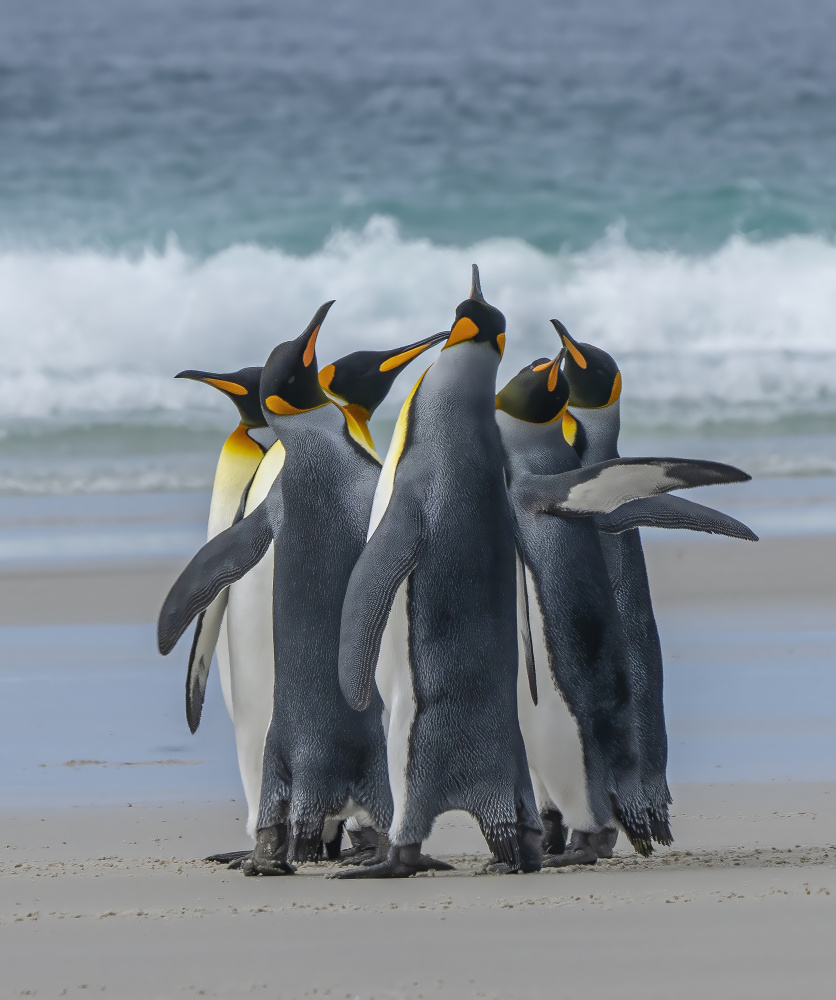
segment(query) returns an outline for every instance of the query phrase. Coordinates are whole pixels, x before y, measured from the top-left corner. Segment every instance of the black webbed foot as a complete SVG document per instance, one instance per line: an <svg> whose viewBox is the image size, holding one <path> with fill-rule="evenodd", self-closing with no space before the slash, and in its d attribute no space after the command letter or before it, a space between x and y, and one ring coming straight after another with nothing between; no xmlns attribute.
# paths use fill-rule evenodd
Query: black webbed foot
<svg viewBox="0 0 836 1000"><path fill-rule="evenodd" d="M287 825L282 825L264 828L257 830L256 844L251 856L242 860L241 869L245 876L254 876L258 875L273 876L294 875L296 870L292 864L287 860L288 844Z"/></svg>
<svg viewBox="0 0 836 1000"><path fill-rule="evenodd" d="M416 874L433 870L453 870L453 866L449 864L420 853L420 844L413 844L400 847L392 847L386 860L375 864L347 869L336 873L330 877L339 878L406 878Z"/></svg>
<svg viewBox="0 0 836 1000"><path fill-rule="evenodd" d="M598 859L598 854L590 840L596 835L579 831L573 831L570 841L563 853L545 855L542 861L542 867L559 868L577 865L594 865Z"/></svg>
<svg viewBox="0 0 836 1000"><path fill-rule="evenodd" d="M233 862L237 862L253 853L249 850L239 851L223 852L209 856L203 859L205 862L212 863L226 864L229 865Z"/></svg>

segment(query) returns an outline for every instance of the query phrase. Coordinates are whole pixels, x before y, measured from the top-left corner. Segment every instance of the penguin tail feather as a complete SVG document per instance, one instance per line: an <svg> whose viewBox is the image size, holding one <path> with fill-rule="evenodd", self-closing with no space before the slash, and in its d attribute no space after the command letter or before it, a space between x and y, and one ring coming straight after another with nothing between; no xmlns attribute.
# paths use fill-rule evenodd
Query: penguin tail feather
<svg viewBox="0 0 836 1000"><path fill-rule="evenodd" d="M670 846L674 841L670 827L669 816L666 809L663 814L653 809L648 809L648 813L651 836L654 841L664 846Z"/></svg>
<svg viewBox="0 0 836 1000"><path fill-rule="evenodd" d="M643 810L627 807L613 794L611 800L613 811L618 822L624 831L635 851L643 857L649 857L653 852L651 829L647 817L647 810Z"/></svg>

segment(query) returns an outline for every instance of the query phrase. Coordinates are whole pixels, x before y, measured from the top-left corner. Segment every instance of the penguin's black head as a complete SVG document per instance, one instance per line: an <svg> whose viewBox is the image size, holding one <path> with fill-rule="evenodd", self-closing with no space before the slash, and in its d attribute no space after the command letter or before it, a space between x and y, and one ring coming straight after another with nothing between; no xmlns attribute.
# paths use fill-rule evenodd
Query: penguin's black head
<svg viewBox="0 0 836 1000"><path fill-rule="evenodd" d="M478 267L474 264L472 268L472 285L470 297L459 304L456 310L456 317L445 346L445 350L463 341L487 342L495 348L501 358L504 351L506 321L503 314L484 300L481 289Z"/></svg>
<svg viewBox="0 0 836 1000"><path fill-rule="evenodd" d="M590 409L605 408L616 402L620 397L622 385L621 374L613 358L604 351L591 345L577 342L573 339L560 321L553 319L552 323L560 336L566 352L564 370L570 387L569 405L580 408Z"/></svg>
<svg viewBox="0 0 836 1000"><path fill-rule="evenodd" d="M215 373L192 370L186 370L179 373L174 377L199 381L212 386L224 393L237 407L242 423L248 428L258 428L266 426L259 399L259 382L262 371L261 367L248 367L233 373Z"/></svg>
<svg viewBox="0 0 836 1000"><path fill-rule="evenodd" d="M269 415L286 416L299 414L328 404L329 400L319 384L315 348L319 328L334 301L329 301L320 307L303 333L294 340L280 344L271 353L264 367L260 382L260 398L265 417Z"/></svg>
<svg viewBox="0 0 836 1000"><path fill-rule="evenodd" d="M522 421L536 424L546 424L554 422L564 415L569 400L569 384L560 367L564 352L562 351L552 360L541 358L522 369L496 396L496 408Z"/></svg>
<svg viewBox="0 0 836 1000"><path fill-rule="evenodd" d="M367 420L384 399L401 370L410 362L429 348L447 339L449 333L441 332L412 344L389 351L360 351L352 353L323 368L319 374L319 381L322 388L345 403L361 410L359 416Z"/></svg>

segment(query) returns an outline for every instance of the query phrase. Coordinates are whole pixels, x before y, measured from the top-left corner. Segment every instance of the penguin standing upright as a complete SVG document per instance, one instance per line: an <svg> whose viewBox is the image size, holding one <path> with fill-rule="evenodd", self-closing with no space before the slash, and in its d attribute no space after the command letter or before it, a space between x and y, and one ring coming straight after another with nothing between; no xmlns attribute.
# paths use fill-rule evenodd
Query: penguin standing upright
<svg viewBox="0 0 836 1000"><path fill-rule="evenodd" d="M581 467L577 455L564 438L561 423L569 395L568 382L560 370L563 351L552 361L542 358L521 370L496 396L497 418L505 451L509 494L514 508L529 611L531 644L536 674L537 703L525 696L528 685L523 668L519 673L519 715L537 800L546 830L544 865L595 864L602 842L610 842L618 820L636 850L645 855L651 851L646 802L640 785L633 701L624 635L593 518L564 519L530 512L517 499L517 482L528 474L552 475ZM570 845L564 845L563 823L573 831Z"/></svg>
<svg viewBox="0 0 836 1000"><path fill-rule="evenodd" d="M666 777L667 743L663 697L663 661L638 525L646 525L697 530L757 541L757 536L745 525L721 513L679 497L661 496L629 503L613 514L598 518L605 561L624 628L636 712L641 782L649 803L649 824L653 839L665 845L672 841L669 818L670 793ZM569 386L569 407L582 411L577 419L570 411L563 419L564 436L578 454L582 468L619 458L621 374L612 356L597 347L575 341L560 321L552 320L566 351L564 370Z"/></svg>
<svg viewBox="0 0 836 1000"><path fill-rule="evenodd" d="M384 863L340 875L344 877L405 877L437 864L419 853L437 815L458 808L473 814L496 858L510 870L539 870L542 834L517 715L517 566L515 524L506 486L503 451L495 415L495 380L505 340L505 317L483 299L475 265L471 297L457 307L455 321L439 360L424 373L402 409L376 491L367 544L352 573L343 607L340 644L340 682L348 703L364 712L380 690L386 710L389 777L394 800L390 856ZM520 486L520 503L532 510L572 515L614 511L625 500L690 485L733 480L740 472L719 464L650 459L610 462L597 469L569 471L558 476L526 475ZM396 656L382 652L384 639L395 647Z"/></svg>
<svg viewBox="0 0 836 1000"><path fill-rule="evenodd" d="M514 869L539 869L541 829L516 711L517 636L516 631L516 564L513 518L505 487L501 445L494 415L495 378L505 341L505 316L483 299L475 266L471 297L460 304L442 356L423 374L401 411L376 492L368 543L353 573L343 610L340 661L341 684L350 704L364 712L376 696L374 674L388 713L388 763L395 810L390 832L391 854L383 864L341 873L341 877L405 877L435 865L419 851L439 813L462 808L474 816L495 855ZM398 601L392 617L406 617L399 630L403 655L377 658L393 601Z"/></svg>
<svg viewBox="0 0 836 1000"><path fill-rule="evenodd" d="M199 381L219 390L236 405L240 416L239 425L224 443L216 468L211 498L207 534L208 540L233 524L239 511L242 498L264 456L266 444L272 443L272 434L268 431L259 400L260 367L248 367L232 373L215 373L193 370L182 371L175 377ZM188 664L186 688L186 716L192 734L199 726L212 656L217 647L218 668L223 696L229 715L233 717L229 654L226 642L224 617L227 605L227 592L223 591L198 619ZM262 429L257 435L252 432Z"/></svg>
<svg viewBox="0 0 836 1000"><path fill-rule="evenodd" d="M359 814L380 831L388 827L391 811L379 701L363 713L353 714L340 695L337 673L340 610L347 580L365 537L379 465L358 422L328 399L318 381L314 344L330 302L321 308L300 338L275 349L263 370L260 389L263 412L287 454L280 473L262 502L248 515L204 547L175 584L161 611L158 632L161 651L168 652L191 619L224 588L256 566L272 543L276 551L273 585L275 674L272 715L263 749L263 771L256 849L244 866L248 874L291 874L293 857L306 857L318 846L325 820Z"/></svg>
<svg viewBox="0 0 836 1000"><path fill-rule="evenodd" d="M248 806L247 833L255 837L262 782L264 743L273 713L274 677L273 594L274 554L271 545L262 560L229 588L227 618L232 670L233 702L236 708L235 728L238 760ZM320 385L343 402L344 421L371 451L372 459L379 463L367 422L386 396L399 373L416 357L445 338L446 334L436 334L418 342L386 351L363 351L350 353L323 368L318 375ZM264 501L282 469L286 456L284 445L278 440L265 456L247 495L244 516L248 516ZM324 835L329 857L338 855L338 828L327 828ZM212 855L212 860L239 862L248 852Z"/></svg>

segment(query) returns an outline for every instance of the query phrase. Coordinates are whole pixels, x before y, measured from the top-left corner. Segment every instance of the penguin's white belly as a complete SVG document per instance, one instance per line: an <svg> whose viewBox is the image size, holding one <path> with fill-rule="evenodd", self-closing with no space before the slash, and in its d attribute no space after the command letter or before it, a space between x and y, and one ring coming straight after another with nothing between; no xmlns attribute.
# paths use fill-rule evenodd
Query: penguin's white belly
<svg viewBox="0 0 836 1000"><path fill-rule="evenodd" d="M272 544L263 559L247 574L230 587L226 618L230 668L230 684L239 767L248 807L247 832L254 837L259 808L262 778L264 746L273 711L274 668L273 617L273 584L274 548Z"/></svg>
<svg viewBox="0 0 836 1000"><path fill-rule="evenodd" d="M589 806L585 765L579 729L553 679L549 663L541 612L531 572L526 568L531 633L536 669L538 704L534 705L530 695L524 660L521 652L518 679L519 718L539 809L549 805L558 807L570 829L592 832L598 830Z"/></svg>
<svg viewBox="0 0 836 1000"><path fill-rule="evenodd" d="M403 817L407 790L406 776L409 738L415 714L415 701L409 661L406 580L396 592L389 618L382 638L375 679L384 704L383 723L387 741L388 769L394 809L390 835L395 838Z"/></svg>

